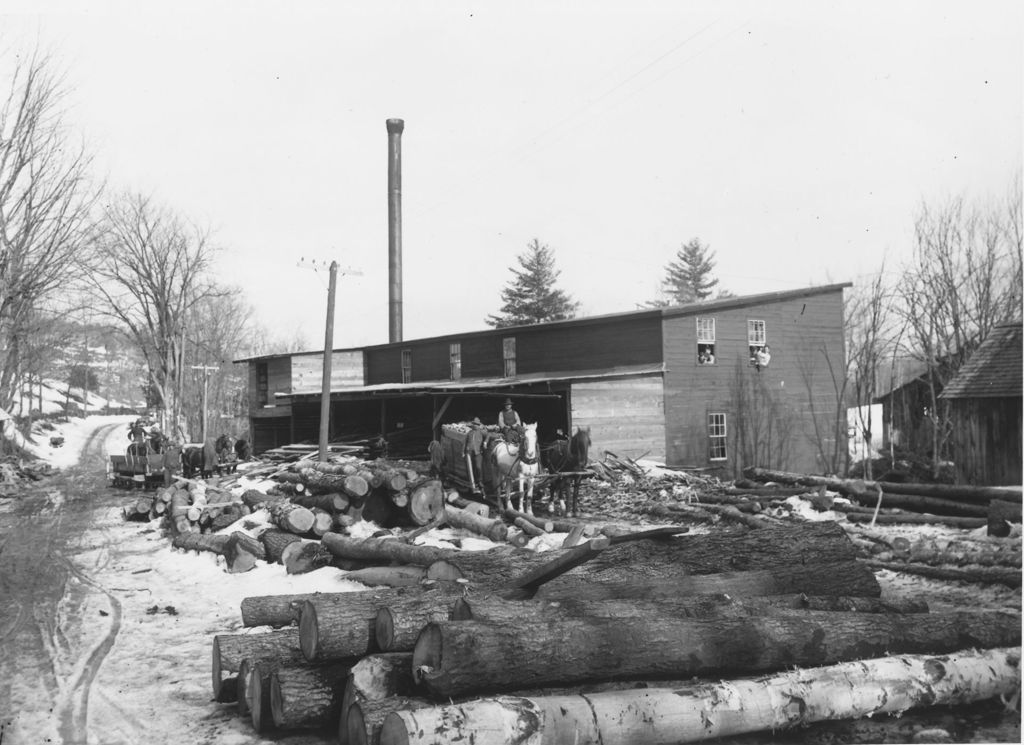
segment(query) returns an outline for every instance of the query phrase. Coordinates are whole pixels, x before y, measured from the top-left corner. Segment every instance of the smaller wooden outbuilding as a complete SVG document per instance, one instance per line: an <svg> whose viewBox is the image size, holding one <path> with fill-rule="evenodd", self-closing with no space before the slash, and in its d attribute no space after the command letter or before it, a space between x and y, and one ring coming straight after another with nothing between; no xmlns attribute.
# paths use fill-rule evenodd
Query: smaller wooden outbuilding
<svg viewBox="0 0 1024 745"><path fill-rule="evenodd" d="M996 326L977 350L950 381L940 397L948 401L953 428L953 455L957 483L975 485L1020 485L1022 481L1022 401L1024 354L1022 350L1022 321Z"/></svg>

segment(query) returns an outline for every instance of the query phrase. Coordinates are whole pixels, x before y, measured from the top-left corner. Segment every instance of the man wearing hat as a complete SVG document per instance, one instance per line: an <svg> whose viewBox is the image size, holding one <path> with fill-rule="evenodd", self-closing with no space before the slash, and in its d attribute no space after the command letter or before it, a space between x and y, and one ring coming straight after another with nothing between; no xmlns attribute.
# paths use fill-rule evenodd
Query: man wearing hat
<svg viewBox="0 0 1024 745"><path fill-rule="evenodd" d="M469 468L469 473L473 492L479 492L483 483L483 460L482 456L485 436L485 432L481 420L476 416L469 424L469 430L465 438L463 454Z"/></svg>
<svg viewBox="0 0 1024 745"><path fill-rule="evenodd" d="M522 421L519 415L513 408L512 400L506 397L502 411L498 414L498 425L502 435L508 442L519 443L523 427Z"/></svg>

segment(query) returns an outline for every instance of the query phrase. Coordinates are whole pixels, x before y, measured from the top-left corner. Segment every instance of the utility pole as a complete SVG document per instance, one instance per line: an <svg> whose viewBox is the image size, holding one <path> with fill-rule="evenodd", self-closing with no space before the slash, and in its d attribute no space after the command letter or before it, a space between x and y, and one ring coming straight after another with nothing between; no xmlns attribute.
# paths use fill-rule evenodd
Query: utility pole
<svg viewBox="0 0 1024 745"><path fill-rule="evenodd" d="M203 385L202 408L202 442L205 443L207 439L207 415L208 407L207 403L208 391L208 373L212 370L218 370L219 368L215 366L193 365L191 369L203 371Z"/></svg>
<svg viewBox="0 0 1024 745"><path fill-rule="evenodd" d="M331 261L329 268L328 298L326 319L321 394L320 421L318 445L318 460L323 463L327 460L330 425L330 403L333 354L333 340L336 290L339 267L337 261ZM316 270L323 265L313 260L309 260L310 268ZM348 269L341 274L362 275L360 271ZM302 266L307 259L301 258L298 266Z"/></svg>

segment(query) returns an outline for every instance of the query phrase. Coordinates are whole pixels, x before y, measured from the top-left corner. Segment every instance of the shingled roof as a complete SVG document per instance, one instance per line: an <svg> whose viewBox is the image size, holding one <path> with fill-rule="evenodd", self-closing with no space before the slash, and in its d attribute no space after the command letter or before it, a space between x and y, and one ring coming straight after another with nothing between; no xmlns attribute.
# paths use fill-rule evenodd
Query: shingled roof
<svg viewBox="0 0 1024 745"><path fill-rule="evenodd" d="M941 397L948 399L1021 397L1024 386L1024 353L1022 343L1022 321L996 326L984 341L943 390Z"/></svg>

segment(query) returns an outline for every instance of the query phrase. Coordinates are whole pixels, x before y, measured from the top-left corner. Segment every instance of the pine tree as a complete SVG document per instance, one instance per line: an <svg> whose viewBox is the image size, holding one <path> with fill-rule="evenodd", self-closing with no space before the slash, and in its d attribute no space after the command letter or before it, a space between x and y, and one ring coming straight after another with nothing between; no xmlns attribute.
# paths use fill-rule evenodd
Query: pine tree
<svg viewBox="0 0 1024 745"><path fill-rule="evenodd" d="M555 269L554 252L535 238L528 245L527 250L517 257L520 268L510 267L514 277L501 292L503 303L499 315L490 315L484 320L490 326L500 328L573 318L580 305L562 290L554 288L560 272Z"/></svg>
<svg viewBox="0 0 1024 745"><path fill-rule="evenodd" d="M709 247L702 244L698 238L694 238L676 253L676 260L666 266L666 277L663 281L663 291L667 298L669 304L682 304L702 301L711 296L713 289L719 282L710 276L715 265L714 254Z"/></svg>

